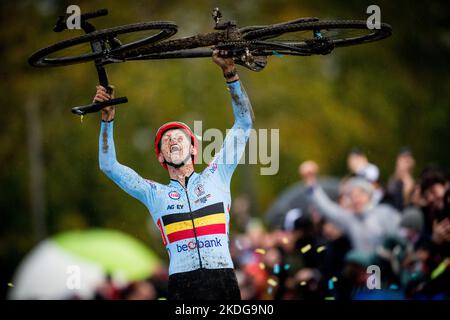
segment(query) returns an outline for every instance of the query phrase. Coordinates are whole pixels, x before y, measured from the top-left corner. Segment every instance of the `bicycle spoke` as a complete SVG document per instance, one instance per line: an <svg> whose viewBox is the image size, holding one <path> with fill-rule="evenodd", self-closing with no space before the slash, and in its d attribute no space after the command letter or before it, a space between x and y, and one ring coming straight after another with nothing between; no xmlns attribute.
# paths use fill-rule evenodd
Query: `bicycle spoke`
<svg viewBox="0 0 450 320"><path fill-rule="evenodd" d="M286 33L275 37L265 37L264 41L271 42L279 42L295 44L305 43L306 40L321 39L335 40L340 39L352 39L367 35L371 33L371 30L365 29L317 29L313 31L309 30L304 30Z"/></svg>
<svg viewBox="0 0 450 320"><path fill-rule="evenodd" d="M57 51L46 56L46 59L51 59L49 60L55 59L66 58L68 59L82 55L92 54L92 49L90 43L86 42L88 43L82 43L66 48Z"/></svg>
<svg viewBox="0 0 450 320"><path fill-rule="evenodd" d="M120 53L129 50L165 39L176 33L177 27L174 23L163 21L153 21L133 24L88 32L87 34L66 40L61 41L35 52L29 59L29 63L34 66L41 67L47 67L60 66L91 61L95 59L101 58L102 63L112 63L124 61ZM94 45L90 45L98 42L102 46Z"/></svg>
<svg viewBox="0 0 450 320"><path fill-rule="evenodd" d="M162 31L160 30L141 30L143 31L138 31L131 33L117 35L114 37L120 41L122 45L126 45L143 39L145 38L152 37L157 35Z"/></svg>

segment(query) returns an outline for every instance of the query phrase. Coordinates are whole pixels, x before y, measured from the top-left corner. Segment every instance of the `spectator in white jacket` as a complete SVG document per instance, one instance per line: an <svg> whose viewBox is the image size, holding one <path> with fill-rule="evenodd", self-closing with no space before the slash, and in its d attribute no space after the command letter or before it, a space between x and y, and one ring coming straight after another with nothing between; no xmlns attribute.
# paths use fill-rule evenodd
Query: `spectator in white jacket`
<svg viewBox="0 0 450 320"><path fill-rule="evenodd" d="M307 193L312 203L326 219L340 227L349 237L354 249L361 250L369 253L374 252L377 246L381 244L385 236L391 234L397 234L399 230L400 214L391 206L374 202L372 198L374 190L373 185L368 181L360 177L349 178L345 183L343 196L348 197L346 209L331 200L317 183L317 176L319 169L318 165L312 161L306 161L300 165L299 172L307 187Z"/></svg>

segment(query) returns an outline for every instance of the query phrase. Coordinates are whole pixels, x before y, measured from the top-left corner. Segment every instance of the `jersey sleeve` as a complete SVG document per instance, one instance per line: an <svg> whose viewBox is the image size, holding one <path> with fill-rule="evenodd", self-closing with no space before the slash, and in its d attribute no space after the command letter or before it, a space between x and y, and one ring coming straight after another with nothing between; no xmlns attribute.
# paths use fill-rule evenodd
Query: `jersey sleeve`
<svg viewBox="0 0 450 320"><path fill-rule="evenodd" d="M149 180L143 178L133 170L130 168L121 164L117 161L113 136L113 122L102 122L101 126L99 142L99 165L102 172L103 172L122 189L129 194L140 201L141 201L150 211L154 200L154 192L156 189L156 184Z"/></svg>
<svg viewBox="0 0 450 320"><path fill-rule="evenodd" d="M246 144L249 138L253 123L254 118L251 104L247 95L239 80L231 83L227 83L227 85L231 95L233 112L235 121L233 127L228 131L223 144L220 150L215 156L210 164L205 170L209 170L213 172L217 170L221 181L225 186L229 186L232 175L244 153Z"/></svg>

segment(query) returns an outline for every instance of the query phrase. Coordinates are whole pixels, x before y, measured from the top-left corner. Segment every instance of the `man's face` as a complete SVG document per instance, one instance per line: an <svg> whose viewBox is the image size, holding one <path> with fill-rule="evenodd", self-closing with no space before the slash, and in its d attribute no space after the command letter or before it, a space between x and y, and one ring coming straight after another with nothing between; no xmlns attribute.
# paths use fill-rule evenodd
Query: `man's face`
<svg viewBox="0 0 450 320"><path fill-rule="evenodd" d="M162 162L165 160L172 163L177 164L183 163L187 164L193 162L191 157L194 151L190 138L183 130L179 129L173 129L164 133L161 139L161 153L158 159Z"/></svg>
<svg viewBox="0 0 450 320"><path fill-rule="evenodd" d="M446 190L448 186L445 185L440 183L436 183L426 190L424 194L424 197L429 207L430 207L434 210L442 210L444 206L444 197Z"/></svg>
<svg viewBox="0 0 450 320"><path fill-rule="evenodd" d="M347 161L347 165L351 172L356 173L366 166L368 162L367 157L364 155L357 154L353 153L352 153L348 156Z"/></svg>
<svg viewBox="0 0 450 320"><path fill-rule="evenodd" d="M413 157L411 155L407 154L402 154L397 157L397 163L396 161L397 170L401 171L402 172L411 172L414 167L415 163L415 161Z"/></svg>
<svg viewBox="0 0 450 320"><path fill-rule="evenodd" d="M357 188L353 188L350 192L350 196L351 206L356 213L362 213L370 201L370 196L367 192L360 188L356 187Z"/></svg>

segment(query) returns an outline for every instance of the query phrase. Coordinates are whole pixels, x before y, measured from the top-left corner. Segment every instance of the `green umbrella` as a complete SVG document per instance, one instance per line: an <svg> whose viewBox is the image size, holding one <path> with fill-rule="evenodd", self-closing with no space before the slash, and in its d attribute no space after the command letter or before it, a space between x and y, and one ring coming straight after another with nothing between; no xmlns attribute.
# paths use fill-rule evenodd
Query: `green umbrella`
<svg viewBox="0 0 450 320"><path fill-rule="evenodd" d="M99 284L103 282L107 273L120 282L127 282L145 279L150 276L159 263L159 258L142 243L138 240L124 233L114 230L95 229L80 231L72 231L59 234L41 242L25 257L18 267L14 276L12 286L9 292L9 299L63 299L68 297L77 296L84 298L91 298ZM80 287L75 290L68 285L69 278L73 275L74 266L79 271Z"/></svg>
<svg viewBox="0 0 450 320"><path fill-rule="evenodd" d="M58 234L51 239L67 251L79 257L90 261L94 261L104 269L108 273L120 273L125 275L128 280L139 280L143 279L151 274L159 258L139 241L123 233L113 230L96 229L85 231L74 231Z"/></svg>

